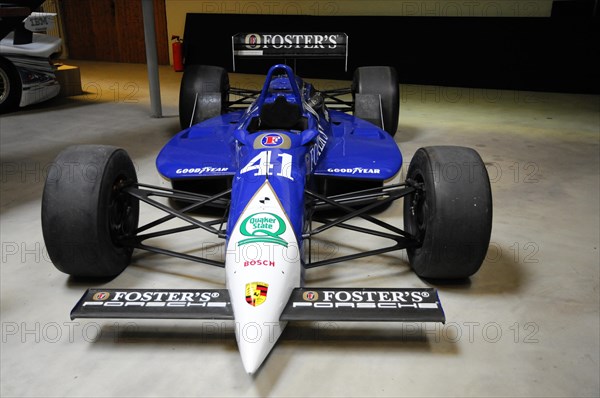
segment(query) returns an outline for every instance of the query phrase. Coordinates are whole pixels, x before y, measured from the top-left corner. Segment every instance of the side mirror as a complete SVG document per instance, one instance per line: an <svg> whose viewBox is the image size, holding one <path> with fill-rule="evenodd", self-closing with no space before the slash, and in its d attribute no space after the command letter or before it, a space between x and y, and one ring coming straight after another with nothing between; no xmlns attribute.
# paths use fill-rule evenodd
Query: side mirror
<svg viewBox="0 0 600 398"><path fill-rule="evenodd" d="M319 134L318 130L312 129L308 129L301 132L301 145L305 145L311 142L316 139Z"/></svg>
<svg viewBox="0 0 600 398"><path fill-rule="evenodd" d="M251 139L250 134L246 129L240 128L236 128L238 129L235 129L233 134L235 139L240 143L244 145L252 145L252 137Z"/></svg>

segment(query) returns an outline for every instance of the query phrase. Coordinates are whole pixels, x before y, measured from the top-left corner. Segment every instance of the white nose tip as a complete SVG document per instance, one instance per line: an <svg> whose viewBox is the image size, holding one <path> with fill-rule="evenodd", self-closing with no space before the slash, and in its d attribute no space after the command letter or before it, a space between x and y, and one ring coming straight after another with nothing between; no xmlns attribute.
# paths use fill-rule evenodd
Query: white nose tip
<svg viewBox="0 0 600 398"><path fill-rule="evenodd" d="M266 358L284 329L286 322L266 322L263 324L255 322L250 322L237 329L241 331L236 334L237 341L244 368L248 374L254 374L260 367L263 362ZM243 330L248 330L252 328L256 328L250 333L246 334Z"/></svg>
<svg viewBox="0 0 600 398"><path fill-rule="evenodd" d="M245 370L249 375L253 375L258 369L260 367L264 360L264 358L243 356L242 354L242 362Z"/></svg>

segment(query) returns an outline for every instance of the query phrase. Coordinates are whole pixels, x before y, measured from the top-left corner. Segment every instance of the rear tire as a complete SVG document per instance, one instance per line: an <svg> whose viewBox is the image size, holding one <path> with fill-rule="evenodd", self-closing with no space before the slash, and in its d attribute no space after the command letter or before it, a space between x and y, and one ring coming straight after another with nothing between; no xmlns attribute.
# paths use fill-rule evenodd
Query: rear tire
<svg viewBox="0 0 600 398"><path fill-rule="evenodd" d="M474 274L480 267L486 255L490 238L492 223L492 200L490 183L486 168L478 153L473 149L462 147L443 146L421 148L417 151L410 164L406 179L421 184L422 188L404 198L404 228L421 242L420 246L407 249L410 264L417 275L424 278L443 279L464 279Z"/></svg>
<svg viewBox="0 0 600 398"><path fill-rule="evenodd" d="M22 91L22 84L16 67L9 61L3 58L0 58L0 113L8 112L17 108L21 99Z"/></svg>
<svg viewBox="0 0 600 398"><path fill-rule="evenodd" d="M399 87L395 68L386 66L369 66L357 68L354 74L352 89L353 94L376 94L380 95L382 118L374 114L372 119L383 119L383 126L380 122L377 126L382 128L392 136L395 136L398 127L399 109ZM355 113L362 114L368 114L373 112L368 109L356 109L356 107L362 106L354 101L355 104Z"/></svg>
<svg viewBox="0 0 600 398"><path fill-rule="evenodd" d="M227 107L229 91L229 81L227 71L222 67L202 65L189 65L185 69L181 83L179 101L179 109L180 125L181 129L185 129L195 124L224 113Z"/></svg>
<svg viewBox="0 0 600 398"><path fill-rule="evenodd" d="M46 247L49 255L56 268L63 272L76 277L114 277L123 271L130 262L133 249L119 244L119 238L134 233L138 226L139 210L139 201L130 195L122 192L122 187L138 182L134 166L127 153L122 149L110 146L90 145L68 147L58 155L49 171L45 184L42 201L42 229Z"/></svg>

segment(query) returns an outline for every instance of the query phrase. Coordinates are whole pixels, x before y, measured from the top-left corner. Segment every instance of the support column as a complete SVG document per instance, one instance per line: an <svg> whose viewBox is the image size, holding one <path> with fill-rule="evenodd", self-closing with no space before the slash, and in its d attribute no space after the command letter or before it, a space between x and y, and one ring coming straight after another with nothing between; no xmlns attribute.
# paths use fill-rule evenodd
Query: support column
<svg viewBox="0 0 600 398"><path fill-rule="evenodd" d="M161 103L157 53L156 42L155 20L153 0L142 0L142 8L144 29L145 43L150 96L151 116L157 118L162 118L162 107Z"/></svg>

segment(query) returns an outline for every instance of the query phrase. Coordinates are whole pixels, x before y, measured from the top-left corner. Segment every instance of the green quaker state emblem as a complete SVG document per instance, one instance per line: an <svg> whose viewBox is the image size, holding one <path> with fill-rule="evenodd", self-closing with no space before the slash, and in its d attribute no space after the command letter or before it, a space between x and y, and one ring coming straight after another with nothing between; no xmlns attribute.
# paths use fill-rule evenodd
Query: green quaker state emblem
<svg viewBox="0 0 600 398"><path fill-rule="evenodd" d="M259 212L246 217L241 223L240 228L240 233L249 238L240 240L237 245L240 246L251 243L273 243L287 247L288 243L280 237L286 230L286 225L283 219L276 214L264 212Z"/></svg>

